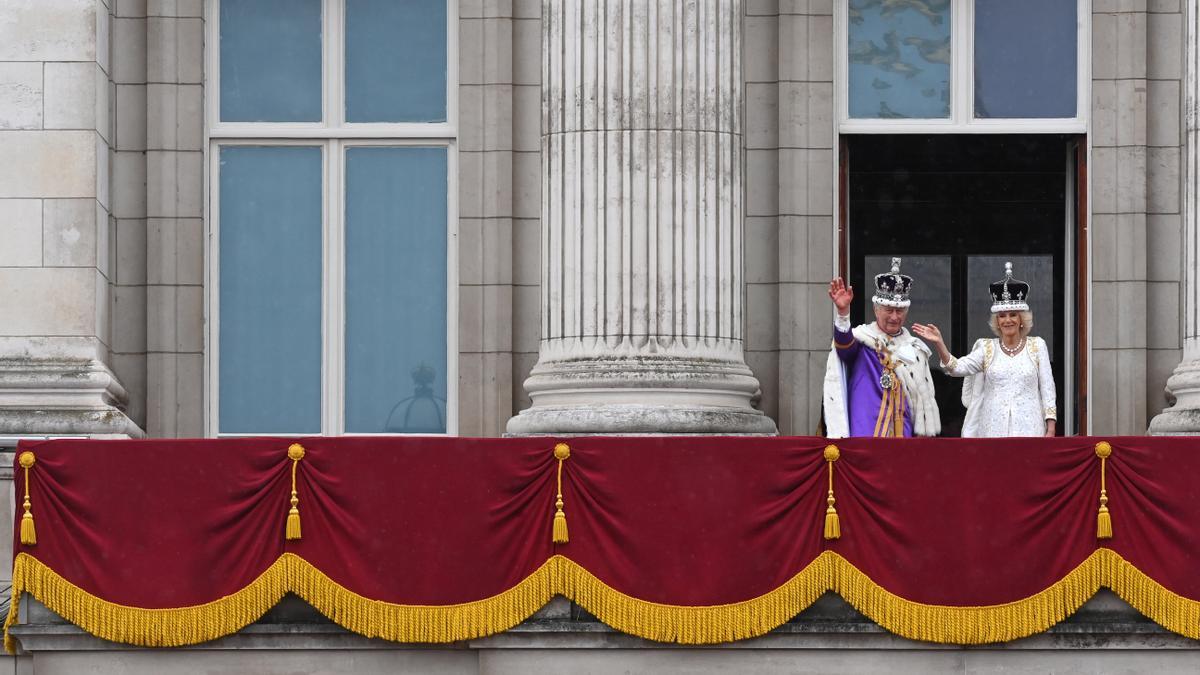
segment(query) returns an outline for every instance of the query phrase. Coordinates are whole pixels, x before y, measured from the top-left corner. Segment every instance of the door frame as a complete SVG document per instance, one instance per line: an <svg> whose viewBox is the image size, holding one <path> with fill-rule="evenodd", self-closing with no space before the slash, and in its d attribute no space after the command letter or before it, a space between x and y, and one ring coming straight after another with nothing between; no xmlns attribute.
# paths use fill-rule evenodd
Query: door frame
<svg viewBox="0 0 1200 675"><path fill-rule="evenodd" d="M1068 415L1060 414L1058 422L1063 435L1089 435L1091 430L1088 408L1090 389L1090 323L1089 302L1091 289L1090 276L1090 175L1088 169L1091 148L1089 134L1082 133L1073 136L1074 175L1069 177L1069 184L1074 187L1074 195L1068 195L1068 219L1073 215L1074 224L1064 223L1066 238L1064 249L1064 258L1068 266L1062 307L1068 313L1064 318L1064 344L1066 351L1063 361L1070 370L1063 374L1064 389L1061 398ZM838 277L848 279L850 250L849 239L849 145L847 135L839 132L834 171L837 182L838 202L834 219L834 260Z"/></svg>

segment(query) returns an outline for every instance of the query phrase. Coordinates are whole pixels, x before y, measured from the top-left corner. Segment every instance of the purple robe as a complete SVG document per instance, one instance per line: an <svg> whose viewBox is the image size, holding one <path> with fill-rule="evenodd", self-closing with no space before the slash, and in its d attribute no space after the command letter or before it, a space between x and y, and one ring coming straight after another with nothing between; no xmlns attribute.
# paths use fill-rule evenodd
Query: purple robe
<svg viewBox="0 0 1200 675"><path fill-rule="evenodd" d="M845 368L847 392L847 414L850 436L894 436L890 425L880 418L885 408L884 391L879 381L884 369L879 356L873 349L868 348L855 338L851 330L843 331L834 326L834 341L835 351ZM909 400L904 397L903 437L913 436L913 424Z"/></svg>

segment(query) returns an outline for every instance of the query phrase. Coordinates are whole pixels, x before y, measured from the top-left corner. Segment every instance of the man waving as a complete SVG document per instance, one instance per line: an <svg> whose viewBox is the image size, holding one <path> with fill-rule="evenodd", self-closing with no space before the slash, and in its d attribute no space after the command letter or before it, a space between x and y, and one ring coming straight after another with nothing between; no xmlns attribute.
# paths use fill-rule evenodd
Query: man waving
<svg viewBox="0 0 1200 675"><path fill-rule="evenodd" d="M901 258L893 258L891 272L876 275L872 300L876 321L851 328L849 313L855 291L840 278L830 281L829 294L835 306L833 347L827 362L823 399L827 437L834 438L853 436L897 437L902 436L936 436L942 429L929 366L931 350L904 328L909 306L912 278L900 273Z"/></svg>

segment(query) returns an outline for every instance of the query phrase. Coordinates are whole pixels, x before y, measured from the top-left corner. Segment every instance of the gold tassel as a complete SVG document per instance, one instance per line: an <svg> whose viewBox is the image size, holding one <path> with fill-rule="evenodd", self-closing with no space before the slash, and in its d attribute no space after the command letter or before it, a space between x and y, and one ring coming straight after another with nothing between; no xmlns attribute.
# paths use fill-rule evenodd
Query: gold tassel
<svg viewBox="0 0 1200 675"><path fill-rule="evenodd" d="M568 529L565 514L563 510L564 504L562 493L562 475L563 463L570 455L570 449L567 443L558 443L554 448L554 457L558 460L557 475L557 493L555 507L556 511L553 518L552 543L569 543Z"/></svg>
<svg viewBox="0 0 1200 675"><path fill-rule="evenodd" d="M297 540L302 539L300 514L298 508L298 498L296 486L296 473L299 461L305 456L305 450L302 445L297 443L289 446L287 453L289 459L293 461L291 473L291 486L290 509L286 518L285 540Z"/></svg>
<svg viewBox="0 0 1200 675"><path fill-rule="evenodd" d="M1106 492L1105 474L1106 460L1112 453L1112 446L1107 441L1100 441L1095 446L1095 452L1101 462L1101 480L1100 503L1097 522L1097 539L1111 539L1113 535L1111 517L1107 504L1108 500Z"/></svg>
<svg viewBox="0 0 1200 675"><path fill-rule="evenodd" d="M839 539L841 535L840 522L839 516L835 508L835 499L833 490L834 462L840 458L840 452L836 445L830 444L824 450L824 457L828 464L829 483L824 526L824 539L829 540Z"/></svg>
<svg viewBox="0 0 1200 675"><path fill-rule="evenodd" d="M30 487L30 470L34 465L36 461L34 453L30 451L23 451L18 459L20 465L24 470L24 482L25 490L23 506L24 512L22 518L20 530L20 541L22 545L33 546L37 544L37 538L34 520L31 510Z"/></svg>

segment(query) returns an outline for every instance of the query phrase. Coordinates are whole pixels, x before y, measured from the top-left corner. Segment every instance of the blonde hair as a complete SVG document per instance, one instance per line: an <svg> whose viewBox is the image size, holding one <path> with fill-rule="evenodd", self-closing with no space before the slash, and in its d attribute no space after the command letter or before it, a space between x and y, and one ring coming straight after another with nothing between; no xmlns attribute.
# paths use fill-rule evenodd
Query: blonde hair
<svg viewBox="0 0 1200 675"><path fill-rule="evenodd" d="M1025 310L1019 312L1021 324L1020 333L1022 337L1028 336L1032 330L1033 324L1033 315L1032 311ZM998 325L998 313L992 313L988 319L989 326L994 335L1000 336L1001 332Z"/></svg>

